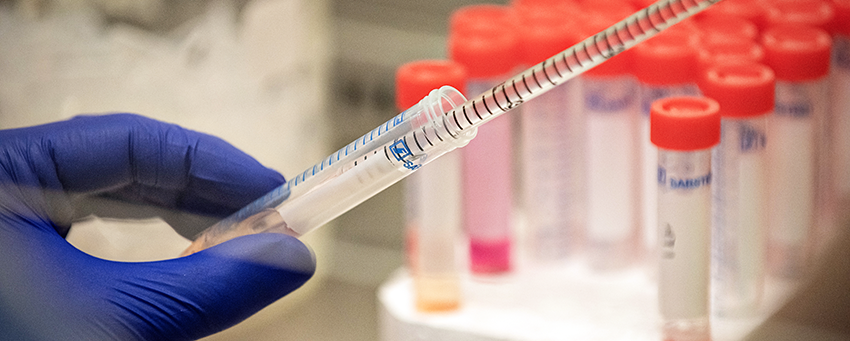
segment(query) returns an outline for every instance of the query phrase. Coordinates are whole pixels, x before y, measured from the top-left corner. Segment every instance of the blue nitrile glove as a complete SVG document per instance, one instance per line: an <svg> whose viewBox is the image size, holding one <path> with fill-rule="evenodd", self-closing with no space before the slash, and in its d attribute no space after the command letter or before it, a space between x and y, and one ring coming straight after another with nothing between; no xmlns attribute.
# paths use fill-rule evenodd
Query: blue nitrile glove
<svg viewBox="0 0 850 341"><path fill-rule="evenodd" d="M230 327L299 287L312 276L316 265L311 251L295 238L280 234L260 234L241 237L186 257L162 261L126 263L103 260L83 253L64 240L72 220L88 213L82 204L93 197L189 212L199 216L224 217L284 182L284 178L220 139L135 115L120 114L77 118L40 126L0 131L0 340L182 340L199 338Z"/></svg>

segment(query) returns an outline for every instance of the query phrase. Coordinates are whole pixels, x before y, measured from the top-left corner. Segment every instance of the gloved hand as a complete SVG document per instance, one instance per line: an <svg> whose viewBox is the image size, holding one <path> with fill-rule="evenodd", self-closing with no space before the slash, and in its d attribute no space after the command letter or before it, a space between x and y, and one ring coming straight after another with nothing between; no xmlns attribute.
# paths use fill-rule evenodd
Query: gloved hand
<svg viewBox="0 0 850 341"><path fill-rule="evenodd" d="M311 277L316 266L311 250L295 238L280 234L260 234L241 237L186 257L162 261L127 263L101 260L78 250L64 240L74 218L85 214L82 203L93 196L223 218L284 182L284 178L220 139L135 115L118 114L104 116L82 117L40 126L0 131L0 340L180 340L200 338L230 327L299 287Z"/></svg>

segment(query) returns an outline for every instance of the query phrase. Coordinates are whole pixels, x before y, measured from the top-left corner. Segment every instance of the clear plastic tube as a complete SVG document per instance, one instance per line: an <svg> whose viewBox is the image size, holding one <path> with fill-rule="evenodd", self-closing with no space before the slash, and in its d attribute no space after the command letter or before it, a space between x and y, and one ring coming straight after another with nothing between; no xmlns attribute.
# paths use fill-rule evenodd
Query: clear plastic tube
<svg viewBox="0 0 850 341"><path fill-rule="evenodd" d="M585 226L584 183L584 123L581 108L581 83L575 79L523 106L521 116L521 146L523 211L527 225L528 256L536 264L544 265L560 262L577 253L581 233Z"/></svg>
<svg viewBox="0 0 850 341"><path fill-rule="evenodd" d="M514 125L511 117L504 116L496 119L485 127L480 128L475 140L462 150L463 226L470 243L469 253L470 268L473 273L479 275L490 275L501 274L511 271L514 265L514 232L513 221L514 207L513 164L514 150L513 145ZM496 82L492 80L478 79L469 81L467 86L470 91L487 89Z"/></svg>
<svg viewBox="0 0 850 341"><path fill-rule="evenodd" d="M677 29L660 35L635 49L635 72L638 80L639 106L638 140L640 144L638 155L640 155L639 188L640 197L638 201L641 208L638 213L642 222L643 246L648 254L654 254L656 250L657 204L656 163L658 158L657 150L650 141L650 106L657 100L677 96L696 96L700 92L696 84L697 56L696 35L688 29Z"/></svg>
<svg viewBox="0 0 850 341"><path fill-rule="evenodd" d="M774 110L775 76L770 68L761 64L744 62L736 64L719 64L709 68L704 74L700 86L705 96L715 99L720 104L722 120L720 145L714 149L712 156L712 305L713 311L720 317L740 317L753 316L760 309L765 277L765 251L767 227L766 211L767 205L767 159L766 146L770 144L766 123Z"/></svg>
<svg viewBox="0 0 850 341"><path fill-rule="evenodd" d="M592 77L588 76L583 78L584 96L584 109L587 125L587 169L586 173L588 186L587 252L594 269L605 269L620 268L634 261L638 222L636 218L637 187L637 157L638 145L636 124L638 105L637 84L632 77L624 74L608 77Z"/></svg>
<svg viewBox="0 0 850 341"><path fill-rule="evenodd" d="M827 220L828 214L830 189L829 168L825 164L830 149L826 126L829 109L829 74L831 39L825 31L802 25L774 26L763 33L762 43L765 48L767 64L773 69L776 76L775 101L775 114L768 119L769 142L767 146L768 160L768 224L769 228L768 267L773 274L790 278L799 278L804 275L821 245L830 239L831 227Z"/></svg>
<svg viewBox="0 0 850 341"><path fill-rule="evenodd" d="M658 294L664 340L679 341L710 341L709 315L711 206L712 202L711 184L713 176L711 166L712 147L718 144L721 136L720 106L716 101L703 97L673 97L654 102L651 111L651 141L658 148L656 173L659 243Z"/></svg>
<svg viewBox="0 0 850 341"><path fill-rule="evenodd" d="M460 271L460 238L462 210L461 185L461 155L459 150L454 150L429 163L428 167L415 172L405 179L406 237L408 268L413 281L416 310L422 312L443 312L458 309L462 303ZM413 105L434 88L444 84L464 89L467 78L466 70L458 63L446 60L419 60L404 64L396 70L396 102L399 110Z"/></svg>
<svg viewBox="0 0 850 341"><path fill-rule="evenodd" d="M823 119L827 109L827 83L825 79L817 82L789 82L777 80L776 87L776 112L769 121L770 142L767 146L768 158L769 220L770 232L769 265L773 274L793 278L798 278L803 275L811 259L814 246L818 173L818 155L819 121Z"/></svg>
<svg viewBox="0 0 850 341"><path fill-rule="evenodd" d="M437 104L436 116L418 115L408 110L350 144L292 180L202 233L185 253L194 252L244 234L264 232L276 228L300 236L322 225L400 179L433 158L457 147L458 143L447 146L438 141L469 138L476 128L526 101L530 100L660 32L668 27L701 11L720 0L661 0L578 44L532 67L459 105L456 96ZM241 221L276 206L286 226L248 228L243 231L235 231ZM454 109L448 110L446 104L454 105Z"/></svg>
<svg viewBox="0 0 850 341"><path fill-rule="evenodd" d="M714 309L719 316L750 316L757 312L761 301L764 282L766 215L766 155L765 151L766 135L766 115L748 119L723 119L722 124L721 144L715 151L712 162L714 181L712 188L714 192L713 213L713 242L714 273L713 277Z"/></svg>
<svg viewBox="0 0 850 341"><path fill-rule="evenodd" d="M460 152L456 150L445 155L429 164L427 168L412 175L405 181L416 182L417 208L418 217L416 221L415 252L411 253L412 260L411 269L414 276L417 310L427 312L445 311L457 309L461 303L461 288L458 256L458 235L461 224L461 190L460 167L461 163Z"/></svg>
<svg viewBox="0 0 850 341"><path fill-rule="evenodd" d="M709 323L709 265L711 188L711 150L679 151L659 149L657 163L659 176L657 198L658 202L658 221L660 232L659 295L660 312L662 316L664 339L676 341L691 340L708 341L710 332Z"/></svg>

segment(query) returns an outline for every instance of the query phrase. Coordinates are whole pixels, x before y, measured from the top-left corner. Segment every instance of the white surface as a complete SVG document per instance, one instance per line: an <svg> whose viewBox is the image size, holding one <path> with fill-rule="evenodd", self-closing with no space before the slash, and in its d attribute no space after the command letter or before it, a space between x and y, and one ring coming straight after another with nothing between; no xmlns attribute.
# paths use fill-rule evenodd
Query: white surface
<svg viewBox="0 0 850 341"><path fill-rule="evenodd" d="M402 269L380 286L378 294L381 335L382 341L440 340L488 341L493 340L580 340L584 341L603 340L660 340L660 322L657 305L656 284L648 280L643 269L637 268L605 275L592 274L585 266L574 264L559 269L516 275L484 282L463 278L464 299L459 310L453 312L429 314L417 312L414 307L412 279ZM766 288L766 304L762 306L758 314L747 318L726 319L714 318L712 322L712 340L717 341L742 340L765 321L785 300L794 287L788 283L769 282Z"/></svg>
<svg viewBox="0 0 850 341"><path fill-rule="evenodd" d="M657 340L660 335L654 326L658 323L655 299L655 286L638 270L605 276L590 276L585 268L573 267L562 271L501 278L487 283L466 278L463 282L464 300L460 309L454 312L439 314L426 314L415 311L412 298L412 280L402 271L389 280L379 291L379 300L382 305L382 340L576 340Z"/></svg>

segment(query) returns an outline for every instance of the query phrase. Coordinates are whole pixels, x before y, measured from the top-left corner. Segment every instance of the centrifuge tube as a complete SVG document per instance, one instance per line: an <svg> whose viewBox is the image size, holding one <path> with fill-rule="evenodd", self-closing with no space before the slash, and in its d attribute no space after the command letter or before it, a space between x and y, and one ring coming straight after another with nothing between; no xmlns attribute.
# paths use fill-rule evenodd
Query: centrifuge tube
<svg viewBox="0 0 850 341"><path fill-rule="evenodd" d="M636 47L633 51L634 59L634 72L639 84L639 140L641 145L639 149L639 194L639 215L647 249L654 254L654 228L657 224L656 192L656 149L650 142L650 133L649 116L651 104L659 99L675 96L687 96L700 94L696 84L697 78L697 34L686 26L666 31Z"/></svg>
<svg viewBox="0 0 850 341"><path fill-rule="evenodd" d="M701 78L700 87L704 95L717 101L720 105L721 121L721 141L712 156L712 188L713 194L712 213L712 307L716 315L726 317L752 316L758 311L763 293L765 272L767 222L766 217L766 179L767 163L766 144L770 143L767 128L767 118L773 113L775 80L773 71L765 65L753 63L742 62L738 63L724 63L708 68Z"/></svg>
<svg viewBox="0 0 850 341"><path fill-rule="evenodd" d="M831 39L827 33L819 29L800 25L775 26L764 32L762 42L766 52L766 64L774 70L776 78L775 113L768 122L771 139L767 146L768 158L768 223L769 229L768 266L774 274L790 277L800 277L811 259L814 248L816 209L820 195L826 193L827 188L820 188L825 177L821 173L822 152L828 147L824 125L828 108L828 81Z"/></svg>
<svg viewBox="0 0 850 341"><path fill-rule="evenodd" d="M516 187L520 190L525 227L526 253L531 264L544 266L563 261L577 254L581 239L580 234L584 228L585 207L584 154L584 125L580 97L580 79L575 78L521 106L519 130L520 185ZM561 13L546 7L533 7L520 12L522 39L523 63L527 65L537 64L566 46L574 45L583 39L575 24Z"/></svg>
<svg viewBox="0 0 850 341"><path fill-rule="evenodd" d="M513 176L513 131L512 116L505 115L494 119L485 126L479 128L476 138L462 150L463 197L464 205L463 225L469 239L470 268L474 274L496 274L508 272L512 268L513 240L513 211L514 207L513 192L514 185ZM519 40L514 13L508 6L484 5L472 5L460 9L452 15L448 51L450 58L466 68L469 78L466 87L470 93L484 93L509 77L517 69Z"/></svg>
<svg viewBox="0 0 850 341"><path fill-rule="evenodd" d="M658 149L656 177L658 209L659 260L658 279L659 289L658 293L663 335L664 340L677 341L710 341L709 310L709 284L711 204L711 149L720 142L720 124L719 106L716 101L703 97L671 97L654 102L651 107L651 141Z"/></svg>
<svg viewBox="0 0 850 341"><path fill-rule="evenodd" d="M411 174L405 181L407 216L406 215L409 268L414 284L415 306L419 311L430 312L454 310L460 306L461 299L458 242L461 225L462 206L461 193L461 165L460 152L455 149L430 163L428 167ZM460 64L444 60L423 60L404 64L396 72L396 98L399 109L413 106L433 89L446 84L463 90L466 80L466 71Z"/></svg>

